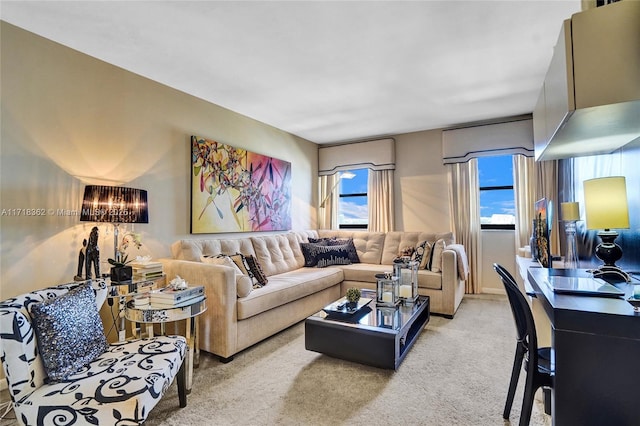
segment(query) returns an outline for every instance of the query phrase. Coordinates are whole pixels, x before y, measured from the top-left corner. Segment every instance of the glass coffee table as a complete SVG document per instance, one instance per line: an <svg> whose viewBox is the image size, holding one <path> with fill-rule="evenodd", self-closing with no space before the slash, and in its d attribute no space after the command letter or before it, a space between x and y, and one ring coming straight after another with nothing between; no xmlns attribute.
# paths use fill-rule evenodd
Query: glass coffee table
<svg viewBox="0 0 640 426"><path fill-rule="evenodd" d="M399 305L391 308L375 306L375 291L363 289L361 298L372 298L371 302L352 313L344 313L334 312L335 303L305 320L305 349L317 352L338 358L386 369L397 369L429 320L430 314L428 296L421 296L411 305Z"/></svg>

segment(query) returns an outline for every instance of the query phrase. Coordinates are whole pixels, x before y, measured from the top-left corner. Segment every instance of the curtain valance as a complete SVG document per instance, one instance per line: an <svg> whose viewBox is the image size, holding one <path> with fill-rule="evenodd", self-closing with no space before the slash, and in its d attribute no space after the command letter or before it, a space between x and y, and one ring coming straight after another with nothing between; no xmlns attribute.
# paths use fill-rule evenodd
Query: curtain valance
<svg viewBox="0 0 640 426"><path fill-rule="evenodd" d="M531 118L521 120L448 130L443 131L442 139L443 147L443 163L448 164L465 162L471 159L486 156L520 154L530 157L534 157L533 126Z"/></svg>
<svg viewBox="0 0 640 426"><path fill-rule="evenodd" d="M368 168L374 170L390 170L395 169L395 143L394 139L389 138L385 139L319 148L319 176L331 175L341 171Z"/></svg>

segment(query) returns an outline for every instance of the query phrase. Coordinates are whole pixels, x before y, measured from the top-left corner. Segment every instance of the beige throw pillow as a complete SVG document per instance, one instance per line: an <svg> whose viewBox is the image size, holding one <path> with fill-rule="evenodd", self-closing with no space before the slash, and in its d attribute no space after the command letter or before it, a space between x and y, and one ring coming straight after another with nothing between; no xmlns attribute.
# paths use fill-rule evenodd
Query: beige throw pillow
<svg viewBox="0 0 640 426"><path fill-rule="evenodd" d="M234 269L235 274L237 297L244 297L248 296L253 288L252 279L242 271L230 256L223 255L215 256L207 256L203 255L200 260L204 263L226 266Z"/></svg>
<svg viewBox="0 0 640 426"><path fill-rule="evenodd" d="M443 239L439 239L433 244L431 264L430 270L433 272L441 272L442 266L442 254L445 248L445 243Z"/></svg>

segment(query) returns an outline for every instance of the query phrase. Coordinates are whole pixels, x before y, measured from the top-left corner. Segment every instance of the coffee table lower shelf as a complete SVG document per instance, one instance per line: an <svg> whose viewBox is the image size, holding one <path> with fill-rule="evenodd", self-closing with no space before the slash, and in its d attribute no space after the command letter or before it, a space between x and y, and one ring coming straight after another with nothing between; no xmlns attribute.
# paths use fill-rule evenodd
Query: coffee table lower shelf
<svg viewBox="0 0 640 426"><path fill-rule="evenodd" d="M388 308L376 307L374 301L368 314L353 322L330 319L324 312L317 313L305 320L305 349L325 354L337 358L385 369L397 369L429 320L430 316L428 296L420 296L419 301L413 306L399 306L395 308ZM383 317L392 318L386 325Z"/></svg>

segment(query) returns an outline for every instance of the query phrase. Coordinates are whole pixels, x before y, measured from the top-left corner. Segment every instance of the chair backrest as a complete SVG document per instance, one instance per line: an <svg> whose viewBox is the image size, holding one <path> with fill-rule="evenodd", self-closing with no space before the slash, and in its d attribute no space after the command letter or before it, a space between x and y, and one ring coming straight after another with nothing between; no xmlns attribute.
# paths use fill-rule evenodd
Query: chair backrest
<svg viewBox="0 0 640 426"><path fill-rule="evenodd" d="M503 283L510 305L516 327L518 342L524 345L529 353L529 358L533 365L537 365L538 348L537 341L537 336L533 316L527 300L519 288L513 277L505 268L498 264L494 264L493 267L500 277Z"/></svg>
<svg viewBox="0 0 640 426"><path fill-rule="evenodd" d="M30 306L36 303L55 298L65 293L85 282L79 281L43 289L11 298L0 302L0 354L12 401L18 400L23 396L32 392L43 384L47 376L37 345L35 333L31 323L32 320ZM99 309L107 296L107 286L104 279L91 280L96 296L96 303Z"/></svg>

